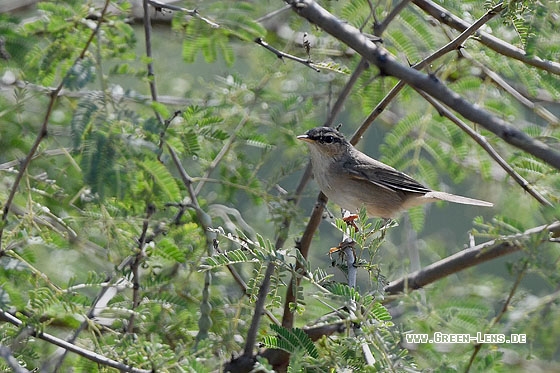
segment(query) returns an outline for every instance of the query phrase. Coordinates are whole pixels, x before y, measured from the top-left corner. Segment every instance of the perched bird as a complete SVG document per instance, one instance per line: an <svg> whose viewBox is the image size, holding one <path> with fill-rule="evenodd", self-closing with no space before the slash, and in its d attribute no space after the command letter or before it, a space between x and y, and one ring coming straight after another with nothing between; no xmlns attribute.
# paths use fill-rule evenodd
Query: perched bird
<svg viewBox="0 0 560 373"><path fill-rule="evenodd" d="M353 213L365 206L368 216L388 219L393 218L400 212L410 208L439 200L470 205L492 207L492 203L484 201L432 190L424 186L409 176L385 164L370 157L356 149L339 131L328 127L316 127L297 137L306 142L309 146L314 177L324 194L332 201L341 207Z"/></svg>

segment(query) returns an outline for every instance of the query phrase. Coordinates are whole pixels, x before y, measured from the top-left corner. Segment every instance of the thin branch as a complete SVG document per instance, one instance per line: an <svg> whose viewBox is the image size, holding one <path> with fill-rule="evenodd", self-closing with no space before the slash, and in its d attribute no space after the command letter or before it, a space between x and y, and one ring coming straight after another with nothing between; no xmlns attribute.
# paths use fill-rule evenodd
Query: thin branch
<svg viewBox="0 0 560 373"><path fill-rule="evenodd" d="M500 312L490 323L487 328L487 332L491 330L491 328L499 322L503 316L508 310L510 304L516 291L517 291L519 285L526 272L528 265L528 260L524 261L523 266L520 270L505 302ZM479 343L474 346L473 352L465 369L465 373L468 373L477 355L481 349L483 344Z"/></svg>
<svg viewBox="0 0 560 373"><path fill-rule="evenodd" d="M123 372L142 373L150 373L154 371L150 369L147 370L133 367L111 359L99 354L77 346L47 333L37 331L33 329L31 331L31 335L57 346L79 355L98 364L116 369ZM18 327L23 327L23 322L9 313L1 309L0 310L0 319L8 322Z"/></svg>
<svg viewBox="0 0 560 373"><path fill-rule="evenodd" d="M183 12L192 17L197 18L205 22L214 28L219 28L220 25L200 15L197 9L191 10L181 7L170 4L163 3L159 1L155 0L148 0L148 3L153 6L156 10L167 9L175 11L179 11Z"/></svg>
<svg viewBox="0 0 560 373"><path fill-rule="evenodd" d="M133 291L133 301L131 314L127 328L127 333L133 333L136 313L134 312L140 304L140 267L146 255L145 250L147 230L148 232L150 218L155 211L155 206L149 203L146 207L146 216L143 221L143 225L141 235L138 241L138 246L132 260L130 262L130 266L132 275Z"/></svg>
<svg viewBox="0 0 560 373"><path fill-rule="evenodd" d="M495 160L500 167L505 170L508 175L528 193L540 203L544 206L552 206L554 205L542 195L526 180L509 165L490 144L486 139L486 138L475 131L462 121L449 110L424 92L420 90L415 90L438 111L440 115L444 116L454 123L463 131L469 135L482 149L486 151L491 158Z"/></svg>
<svg viewBox="0 0 560 373"><path fill-rule="evenodd" d="M535 103L527 98L503 79L500 75L483 64L474 58L465 50L460 50L461 55L462 55L474 64L481 68L482 72L498 85L501 88L505 91L548 123L555 127L560 126L560 120L558 117L541 105Z"/></svg>
<svg viewBox="0 0 560 373"><path fill-rule="evenodd" d="M382 22L378 24L376 23L374 26L374 31L375 35L380 37L389 25L393 20L410 2L410 0L403 0L398 4L396 5Z"/></svg>
<svg viewBox="0 0 560 373"><path fill-rule="evenodd" d="M201 178L195 190L195 194L199 194L202 188L214 169L216 168L231 148L237 137L238 132L244 127L247 123L249 119L248 115L243 117L227 140L222 147L220 151L212 161L206 170L205 174Z"/></svg>
<svg viewBox="0 0 560 373"><path fill-rule="evenodd" d="M166 145L173 161L188 192L191 200L191 206L195 211L198 223L204 232L206 240L207 255L212 257L214 250L214 243L217 235L211 231L212 225L212 219L200 206L197 196L194 189L192 179L183 166L175 150L170 145ZM209 289L211 282L211 271L206 271L205 276L205 281L202 293L203 295L200 306L201 310L201 315L199 321L199 332L197 335L197 342L206 337L212 322L208 313L211 308L209 297Z"/></svg>
<svg viewBox="0 0 560 373"><path fill-rule="evenodd" d="M148 79L152 101L156 102L158 101L157 88L155 81L155 76L152 59L151 30L151 18L149 14L148 7L149 0L143 0L143 8L144 12L143 23L144 28L145 40L146 56L148 61L147 63ZM164 123L163 119L157 110L154 110L157 119L160 124Z"/></svg>
<svg viewBox="0 0 560 373"><path fill-rule="evenodd" d="M11 370L14 373L29 373L29 370L26 369L20 365L18 361L14 356L9 348L5 346L1 345L0 346L0 357L4 359L5 360L7 365Z"/></svg>
<svg viewBox="0 0 560 373"><path fill-rule="evenodd" d="M62 89L68 75L73 70L70 68L63 79L62 78L59 84L50 94L50 99L45 116L36 138L27 155L21 165L19 169L3 209L0 224L0 257L3 253L2 244L2 236L5 229L10 208L22 180L40 144L48 133L48 123L59 94ZM96 28L91 33L80 53L72 65L72 67L84 59L86 52L99 31L104 20L104 16L107 11L110 1L106 0L97 22Z"/></svg>
<svg viewBox="0 0 560 373"><path fill-rule="evenodd" d="M550 232L557 235L560 230L560 222L557 221L552 223L527 230L522 233L514 235L502 237L461 251L448 257L429 265L421 270L409 274L404 277L389 283L384 289L387 294L397 294L409 290L414 290L419 289L440 279L468 268L490 260L499 257L521 250L524 242L541 236L541 242L546 242L550 239L546 234Z"/></svg>
<svg viewBox="0 0 560 373"><path fill-rule="evenodd" d="M412 68L419 70L427 66L438 58L452 51L459 49L463 42L465 41L476 32L493 17L497 14L502 5L498 4L487 12L475 22L467 28L458 36L416 64L412 65ZM382 100L378 104L353 135L350 141L354 146L361 137L362 137L366 130L396 96L406 85L405 81L400 80Z"/></svg>
<svg viewBox="0 0 560 373"><path fill-rule="evenodd" d="M361 54L378 67L382 74L393 76L404 81L413 87L421 89L470 120L479 124L508 143L533 155L560 170L560 152L542 142L535 139L487 111L471 103L455 92L450 89L432 75L421 73L414 69L397 62L395 58L384 49L373 43L353 26L338 19L312 0L295 0L291 2L293 8L297 13Z"/></svg>
<svg viewBox="0 0 560 373"><path fill-rule="evenodd" d="M485 32L481 31L476 34L480 42L496 52L503 55L520 61L529 65L560 76L560 63L541 59L539 57L527 55L523 50L508 43ZM452 14L445 8L429 0L413 0L414 4L439 21L459 31L464 31L469 25L469 23Z"/></svg>
<svg viewBox="0 0 560 373"><path fill-rule="evenodd" d="M271 46L260 37L254 40L256 44L263 46L266 49L270 51L275 54L278 58L282 60L285 58L289 59L302 64L308 67L317 72L320 72L320 69L316 67L314 63L309 59L305 59L298 57L292 55L281 51Z"/></svg>

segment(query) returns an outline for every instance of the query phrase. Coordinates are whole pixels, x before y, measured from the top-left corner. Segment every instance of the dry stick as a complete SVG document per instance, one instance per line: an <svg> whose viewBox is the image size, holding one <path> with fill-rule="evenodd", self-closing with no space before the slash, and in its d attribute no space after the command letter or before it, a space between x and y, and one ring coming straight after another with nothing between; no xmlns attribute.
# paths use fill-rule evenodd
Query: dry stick
<svg viewBox="0 0 560 373"><path fill-rule="evenodd" d="M505 122L488 111L480 108L450 89L431 74L423 74L414 69L397 62L395 58L384 49L373 43L353 26L341 21L312 0L295 0L290 2L297 13L359 53L379 68L382 74L393 76L414 87L421 89L470 120L477 123L498 136L508 143L548 163L556 168L560 169L560 152L542 142L535 139Z"/></svg>
<svg viewBox="0 0 560 373"><path fill-rule="evenodd" d="M486 139L486 138L475 131L462 121L449 110L424 92L420 90L415 90L438 111L440 115L444 116L457 125L460 129L466 133L487 152L489 156L497 162L499 166L503 168L512 178L518 184L528 193L540 203L545 206L553 206L553 204L531 186L532 185L513 169L496 151Z"/></svg>
<svg viewBox="0 0 560 373"><path fill-rule="evenodd" d="M80 54L76 59L64 77L56 88L50 92L50 101L42 124L36 139L19 169L2 212L2 218L0 222L0 256L4 255L4 250L2 248L2 238L5 226L6 226L10 208L20 183L30 164L40 144L47 135L48 133L48 123L59 93L62 90L66 77L75 65L84 58L86 52L100 28L109 5L110 1L106 0L97 23L95 30L93 30L85 44Z"/></svg>
<svg viewBox="0 0 560 373"><path fill-rule="evenodd" d="M487 33L480 30L476 35L480 42L496 52L503 55L523 62L529 65L560 76L560 63L551 61L544 60L538 57L526 55L525 51ZM468 28L469 23L452 14L446 9L435 3L429 0L413 0L414 4L439 21L459 31L463 31Z"/></svg>
<svg viewBox="0 0 560 373"><path fill-rule="evenodd" d="M529 229L522 233L498 238L470 248L461 251L446 258L431 264L421 270L409 274L404 277L389 283L384 289L387 294L397 294L407 290L412 290L419 289L425 286L449 275L490 260L499 257L521 250L523 247L523 242L534 238L535 236L544 235L548 232L555 234L560 233L560 222L558 221L552 223ZM544 236L540 242L545 242L549 241L549 236Z"/></svg>
<svg viewBox="0 0 560 373"><path fill-rule="evenodd" d="M37 331L33 329L31 331L31 335L76 354L101 365L111 367L123 372L142 373L150 373L154 370L135 368L111 359L104 356L67 342L50 334ZM3 310L0 309L0 319L4 320L18 327L22 326L23 322L17 318Z"/></svg>

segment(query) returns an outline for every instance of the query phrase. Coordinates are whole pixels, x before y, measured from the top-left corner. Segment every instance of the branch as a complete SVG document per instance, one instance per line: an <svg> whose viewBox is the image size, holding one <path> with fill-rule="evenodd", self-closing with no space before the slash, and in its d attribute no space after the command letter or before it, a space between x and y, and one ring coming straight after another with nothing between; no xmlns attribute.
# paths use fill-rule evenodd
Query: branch
<svg viewBox="0 0 560 373"><path fill-rule="evenodd" d="M462 43L465 41L493 17L494 17L501 8L501 4L499 4L491 9L454 39L421 61L413 65L412 68L419 70L426 66L427 66L438 58L449 52L459 49ZM354 146L363 135L367 129L388 105L405 86L405 82L401 80L390 91L378 104L372 111L359 128L353 135L350 141Z"/></svg>
<svg viewBox="0 0 560 373"><path fill-rule="evenodd" d="M446 108L423 91L418 90L416 91L437 110L439 114L444 116L457 125L462 130L466 133L487 152L490 157L496 161L500 167L505 170L508 175L528 193L540 203L544 206L553 206L553 204L537 191L533 188L531 184L526 180L509 165L490 144L485 137L481 135L472 129Z"/></svg>
<svg viewBox="0 0 560 373"><path fill-rule="evenodd" d="M421 270L411 273L404 277L389 283L384 289L387 294L396 294L408 290L416 290L447 276L476 265L490 260L499 257L521 250L525 242L550 232L554 234L560 233L560 222L557 221L552 223L530 229L520 234L503 237L463 250L439 261L431 264ZM547 237L541 238L541 242L545 242L550 239Z"/></svg>
<svg viewBox="0 0 560 373"><path fill-rule="evenodd" d="M175 11L179 11L183 12L192 17L197 18L205 22L214 28L219 28L220 25L200 15L197 9L191 10L181 7L170 4L163 3L159 1L155 0L148 0L148 3L153 6L156 10L167 9Z"/></svg>
<svg viewBox="0 0 560 373"><path fill-rule="evenodd" d="M85 358L101 365L111 367L123 372L142 373L151 373L151 370L136 368L111 359L104 356L77 346L44 332L39 332L35 330L31 330L31 335L74 353L75 353ZM17 318L0 308L0 319L8 322L18 327L23 327L23 322Z"/></svg>
<svg viewBox="0 0 560 373"><path fill-rule="evenodd" d="M486 330L485 334L489 332L493 326L497 324L501 319L507 311L515 293L517 290L520 283L526 272L529 261L525 260L520 270L505 302L501 310L497 316L491 321ZM465 369L465 373L469 372L479 351L481 350L483 343L479 343L474 346L473 352Z"/></svg>
<svg viewBox="0 0 560 373"><path fill-rule="evenodd" d="M3 233L6 226L7 220L11 205L22 179L26 172L39 146L48 133L48 128L49 120L58 97L59 92L61 91L68 75L76 64L84 58L87 50L100 29L109 5L110 1L106 0L97 22L96 28L91 33L80 53L66 74L61 80L59 84L50 94L50 99L46 113L42 124L40 128L35 141L21 165L3 209L0 224L0 257L4 251L1 246Z"/></svg>
<svg viewBox="0 0 560 373"><path fill-rule="evenodd" d="M4 359L6 362L7 366L11 369L13 373L29 373L29 370L26 369L20 365L18 361L14 356L9 348L5 346L1 345L0 346L0 357Z"/></svg>
<svg viewBox="0 0 560 373"><path fill-rule="evenodd" d="M527 56L525 51L510 44L485 32L481 31L476 35L480 42L496 52L503 55L520 61L530 65L560 76L560 63L551 61L544 60L538 57ZM436 4L429 0L413 0L414 4L439 21L459 31L464 31L469 25L467 22L452 14L446 9Z"/></svg>
<svg viewBox="0 0 560 373"><path fill-rule="evenodd" d="M320 69L316 67L314 63L309 59L305 59L298 57L292 55L281 51L271 46L260 37L255 39L255 43L262 46L266 49L272 52L280 59L286 58L295 61L304 65L308 67L317 72L320 72Z"/></svg>
<svg viewBox="0 0 560 373"><path fill-rule="evenodd" d="M402 65L384 49L371 42L368 38L348 23L342 22L312 0L293 0L291 3L293 8L297 13L356 51L379 68L382 74L393 76L402 80L413 87L423 90L470 120L479 124L508 143L531 154L560 170L560 153L547 145L533 138L521 131L509 125L503 120L471 103L444 85L432 75L423 74L410 67Z"/></svg>

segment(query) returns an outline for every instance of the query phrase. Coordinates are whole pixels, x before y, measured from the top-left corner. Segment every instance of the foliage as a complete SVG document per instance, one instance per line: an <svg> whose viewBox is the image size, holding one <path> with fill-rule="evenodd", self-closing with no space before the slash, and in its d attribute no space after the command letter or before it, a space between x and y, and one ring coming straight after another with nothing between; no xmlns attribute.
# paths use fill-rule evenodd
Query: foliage
<svg viewBox="0 0 560 373"><path fill-rule="evenodd" d="M261 354L276 348L290 353L287 371L501 371L542 369L558 370L559 292L557 240L547 230L531 231L536 226L554 223L560 215L560 175L554 167L514 146L505 146L502 138L473 123L468 123L520 176L552 206L541 206L498 166L480 145L408 87L403 88L367 132L358 147L434 189L464 192L496 203L494 211L445 205L445 209L416 207L397 223L368 219L363 208L352 226L326 212L319 234L314 234L311 255L300 252L317 190L314 184L296 193L308 157L295 136L323 122L362 59L354 51L276 2L184 2L196 12L174 11L171 26L154 24L151 36L152 56L144 55L145 28L129 24L130 3L111 0L109 13L103 14L94 1L42 1L30 20L0 14L0 148L0 233L0 309L20 319L22 326L0 322L0 347L6 346L21 366L34 371L119 371L84 354L60 354L59 347L39 339L50 334L125 365L148 371L217 371L242 351L257 351L257 346L244 346L253 334ZM501 12L481 30L524 51L522 62L483 45L476 35L431 63L425 72L474 103L536 139L558 149L560 80L555 70L532 65L527 59L558 61L557 2L506 1ZM454 29L429 17L412 2L387 23L381 45L405 65L421 61L458 35ZM518 253L447 276L420 290L397 295L385 294L387 283L448 257L450 253L491 240L519 247ZM372 65L360 74L345 103L343 132L350 135L397 83ZM394 2L354 0L321 4L335 15L372 37L395 6ZM528 344L483 344L407 343L408 333L439 333L525 335ZM492 1L445 1L446 10L472 22L495 5ZM345 284L349 266L339 248L328 251L343 234L353 239L359 280L355 289ZM262 37L276 48L310 63L318 72L287 58L281 59L252 41ZM283 307L297 318L293 328L281 327ZM262 356L254 357L262 372L274 369ZM312 338L312 332L324 326L337 331ZM2 359L0 371L11 371L10 361ZM154 17L155 22L169 10L161 8ZM264 313L255 331L250 324ZM154 75L145 68L153 63ZM295 297L284 304L290 291Z"/></svg>

